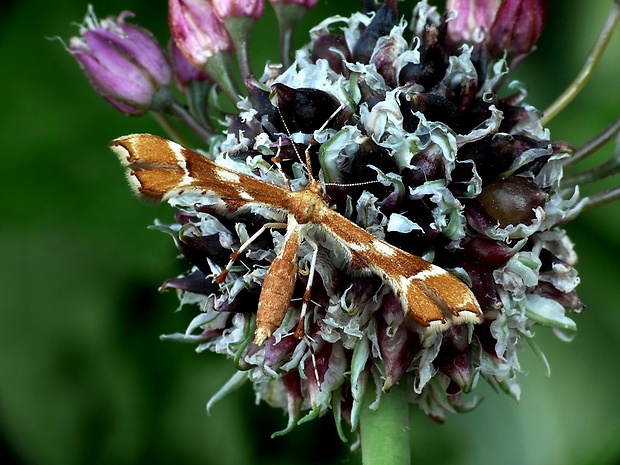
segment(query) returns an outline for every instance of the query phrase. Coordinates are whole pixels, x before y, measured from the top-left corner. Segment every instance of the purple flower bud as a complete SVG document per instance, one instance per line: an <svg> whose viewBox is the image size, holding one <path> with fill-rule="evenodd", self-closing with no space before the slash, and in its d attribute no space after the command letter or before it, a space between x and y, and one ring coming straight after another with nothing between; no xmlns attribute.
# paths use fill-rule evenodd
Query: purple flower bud
<svg viewBox="0 0 620 465"><path fill-rule="evenodd" d="M185 89L191 82L211 80L211 77L204 71L196 67L191 63L190 63L185 56L172 40L169 42L169 51L175 79L177 86L181 92L185 92Z"/></svg>
<svg viewBox="0 0 620 465"><path fill-rule="evenodd" d="M80 37L71 37L68 49L77 61L96 91L113 106L124 113L132 115L142 114L150 108L155 92L160 88L168 85L172 76L171 69L164 51L150 32L136 25L125 23L125 18L133 16L132 12L122 12L117 19L108 18L100 22L90 10L80 30Z"/></svg>
<svg viewBox="0 0 620 465"><path fill-rule="evenodd" d="M465 326L453 326L446 332L442 349L437 359L437 363L441 371L450 377L455 385L447 387L450 394L456 394L461 391L468 392L472 378L474 374L471 351L467 340L468 336L467 330Z"/></svg>
<svg viewBox="0 0 620 465"><path fill-rule="evenodd" d="M545 24L547 16L547 5L545 0L505 0L500 6L490 31L490 38L494 47L499 49L518 54L526 54L530 52L539 38L541 34Z"/></svg>
<svg viewBox="0 0 620 465"><path fill-rule="evenodd" d="M189 61L197 67L202 68L210 58L220 52L227 51L231 48L231 40L225 27L214 11L211 0L169 0L169 24L173 40Z"/></svg>
<svg viewBox="0 0 620 465"><path fill-rule="evenodd" d="M318 2L318 0L270 0L271 5L284 4L294 4L302 6L306 8L306 9L310 9L314 7Z"/></svg>
<svg viewBox="0 0 620 465"><path fill-rule="evenodd" d="M481 265L488 267L493 267L498 268L504 265L515 252L506 244L489 238L479 237L473 237L466 241L463 246L465 252L469 254L470 258L469 259L473 261L474 259Z"/></svg>
<svg viewBox="0 0 620 465"><path fill-rule="evenodd" d="M292 336L285 336L278 340L274 337L269 339L265 344L265 359L274 365L283 363L286 357L290 357L300 340L291 335Z"/></svg>
<svg viewBox="0 0 620 465"><path fill-rule="evenodd" d="M160 290L161 291L171 288L177 289L203 295L211 295L218 290L217 284L214 284L212 280L207 279L206 275L200 271L196 271L189 275L177 278L172 278L167 280L161 285Z"/></svg>
<svg viewBox="0 0 620 465"><path fill-rule="evenodd" d="M472 289L480 305L485 311L501 309L501 301L499 297L493 276L492 271L488 270L488 266L478 266L467 262L465 269L470 277L472 284Z"/></svg>
<svg viewBox="0 0 620 465"><path fill-rule="evenodd" d="M260 18L264 10L265 2L264 0L213 0L213 8L219 18L223 20L230 17L240 17L244 16L256 19Z"/></svg>
<svg viewBox="0 0 620 465"><path fill-rule="evenodd" d="M584 306L583 302L580 299L575 291L567 292L563 292L557 289L552 283L540 281L536 287L532 291L533 293L556 301L566 308L578 313L583 310Z"/></svg>
<svg viewBox="0 0 620 465"><path fill-rule="evenodd" d="M419 336L409 328L405 321L405 317L400 304L394 294L390 293L384 297L382 307L382 318L377 318L377 327L378 342L385 369L385 378L383 390L387 391L398 382L409 367L416 353L420 349Z"/></svg>
<svg viewBox="0 0 620 465"><path fill-rule="evenodd" d="M369 62L376 66L379 73L385 80L387 84L393 87L397 86L397 78L396 71L397 71L393 65L398 55L403 52L399 48L395 40L391 38L387 38L386 40L378 43Z"/></svg>
<svg viewBox="0 0 620 465"><path fill-rule="evenodd" d="M420 53L420 63L408 63L401 71L399 78L400 85L409 84L418 84L427 89L432 89L445 75L448 65L448 51L445 47L445 42L446 28L442 26L439 30L435 24L427 24L423 32L419 49Z"/></svg>
<svg viewBox="0 0 620 465"><path fill-rule="evenodd" d="M290 372L281 377L286 390L287 405L287 409L289 417L289 427L283 431L282 431L274 435L284 434L295 425L295 421L298 416L302 406L304 398L302 394L301 381L299 374L296 372Z"/></svg>
<svg viewBox="0 0 620 465"><path fill-rule="evenodd" d="M279 83L272 86L273 93L277 98L279 111L286 122L288 128L292 133L301 130L305 131L317 129L338 109L339 103L335 98L326 92L321 90L306 88L294 89L283 84ZM332 127L338 120L330 121L328 127Z"/></svg>
<svg viewBox="0 0 620 465"><path fill-rule="evenodd" d="M467 42L470 43L478 43L483 41L485 34L490 28L500 4L500 0L447 0L446 5L446 10L456 13L456 18L448 22L447 27L449 37L457 43Z"/></svg>

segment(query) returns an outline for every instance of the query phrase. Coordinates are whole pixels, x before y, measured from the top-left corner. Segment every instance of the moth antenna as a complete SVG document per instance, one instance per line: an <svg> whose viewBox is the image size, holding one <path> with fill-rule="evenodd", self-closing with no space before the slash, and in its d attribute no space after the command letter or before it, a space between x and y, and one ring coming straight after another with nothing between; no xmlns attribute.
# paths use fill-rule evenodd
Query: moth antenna
<svg viewBox="0 0 620 465"><path fill-rule="evenodd" d="M353 183L335 183L331 182L322 184L325 186L340 187L356 187L380 183L380 181L376 180L372 180L374 181L369 181Z"/></svg>
<svg viewBox="0 0 620 465"><path fill-rule="evenodd" d="M305 151L305 158L306 164L310 179L313 180L311 165L310 154L310 148L312 144L315 140L312 134L312 138ZM341 104L320 127L319 130L320 131L324 130L327 126L344 107L344 104Z"/></svg>
<svg viewBox="0 0 620 465"><path fill-rule="evenodd" d="M292 136L291 132L279 107L280 106L275 105L277 110L287 134L291 140L293 148L300 163L304 164L304 161L301 156L295 144L292 140ZM310 181L315 181L312 174L312 170L309 151L312 144L315 140L313 134L311 140L306 149L304 154L305 156L305 164L308 176ZM320 131L324 130L331 121L345 108L345 104L341 104L329 117L321 126L318 130Z"/></svg>
<svg viewBox="0 0 620 465"><path fill-rule="evenodd" d="M286 132L290 139L295 153L299 162L300 162L303 166L304 162L293 140L292 141L292 136L291 132L279 107L276 104L276 108L281 119ZM312 176L309 171L309 176L312 177ZM306 170L308 170L307 164L306 166Z"/></svg>

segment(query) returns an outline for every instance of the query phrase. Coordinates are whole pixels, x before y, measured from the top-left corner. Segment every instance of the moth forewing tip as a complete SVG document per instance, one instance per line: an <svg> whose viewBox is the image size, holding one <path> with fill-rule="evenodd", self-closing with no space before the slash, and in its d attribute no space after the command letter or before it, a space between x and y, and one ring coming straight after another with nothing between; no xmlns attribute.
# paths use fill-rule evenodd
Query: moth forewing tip
<svg viewBox="0 0 620 465"><path fill-rule="evenodd" d="M442 332L454 325L470 323L482 323L482 312L474 295L468 286L458 278L438 266L430 265L431 266L407 278L403 277L399 280L391 281L393 287L399 291L402 305L409 321L426 333Z"/></svg>
<svg viewBox="0 0 620 465"><path fill-rule="evenodd" d="M127 146L126 141L127 136L119 138L110 141L108 145L112 151L116 154L120 162L124 167L128 167L130 162L131 152Z"/></svg>
<svg viewBox="0 0 620 465"><path fill-rule="evenodd" d="M482 312L476 298L470 288L460 279L442 268L432 265L432 273L426 273L419 281L426 293L434 299L445 311L447 316L453 320L459 320L462 314L469 314L474 315L477 322L481 322Z"/></svg>
<svg viewBox="0 0 620 465"><path fill-rule="evenodd" d="M129 136L125 136L113 140L108 143L110 148L117 156L125 171L127 181L132 191L141 198L145 198L141 193L142 185L130 166L131 151L127 146L126 141Z"/></svg>
<svg viewBox="0 0 620 465"><path fill-rule="evenodd" d="M454 325L473 324L478 324L482 322L482 318L480 314L467 310L462 310L455 316L453 316L445 320L435 320L430 322L429 325L422 328L424 333L432 334L438 332L444 332Z"/></svg>
<svg viewBox="0 0 620 465"><path fill-rule="evenodd" d="M125 171L127 181L131 189L139 198L148 203L155 205L171 197L175 192L170 190L166 191L153 182L153 179L141 179L147 172L151 174L151 178L156 175L157 169L146 169L138 163L140 156L139 150L135 144L136 139L150 134L130 134L110 141L109 146L116 155ZM162 173L163 177L167 176L167 173Z"/></svg>

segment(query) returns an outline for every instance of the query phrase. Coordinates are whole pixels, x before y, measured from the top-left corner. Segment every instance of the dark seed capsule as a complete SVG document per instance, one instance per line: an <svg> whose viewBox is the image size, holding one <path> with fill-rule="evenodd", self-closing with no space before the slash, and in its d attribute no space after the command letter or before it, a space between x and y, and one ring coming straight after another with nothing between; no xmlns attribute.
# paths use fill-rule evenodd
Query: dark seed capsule
<svg viewBox="0 0 620 465"><path fill-rule="evenodd" d="M313 42L312 47L311 59L316 62L319 59L326 59L331 69L340 74L348 73L348 69L343 65L344 61L351 62L351 53L347 45L344 35L327 34L319 37Z"/></svg>
<svg viewBox="0 0 620 465"><path fill-rule="evenodd" d="M530 224L535 217L534 209L544 204L548 197L546 193L543 191L533 182L525 178L517 176L514 176L491 183L485 187L477 199L487 213L493 218L499 222L500 227L504 228L509 225L526 224Z"/></svg>
<svg viewBox="0 0 620 465"><path fill-rule="evenodd" d="M294 89L283 84L273 84L272 88L277 97L277 103L280 113L276 118L283 118L290 132L293 133L299 131L306 133L311 133L315 130L320 128L325 122L329 121L328 127L333 127L338 126L340 119L345 114L342 112L330 122L330 119L340 105L337 99L326 92L320 90L309 88L302 88ZM284 127L281 128L282 132L286 132Z"/></svg>
<svg viewBox="0 0 620 465"><path fill-rule="evenodd" d="M427 120L441 122L451 127L455 127L458 117L458 112L456 106L449 100L443 96L432 93L426 93L414 92L410 94L401 94L399 97L399 105L404 119L403 124L403 128L407 131L414 132L418 125L420 119L413 113L418 112L423 113Z"/></svg>
<svg viewBox="0 0 620 465"><path fill-rule="evenodd" d="M419 64L410 63L403 68L399 76L399 81L401 85L410 84L419 84L427 90L434 88L443 78L448 65L448 55L445 49L445 27L438 29L434 24L427 24L421 41L420 54L421 56Z"/></svg>
<svg viewBox="0 0 620 465"><path fill-rule="evenodd" d="M362 63L368 63L378 39L381 37L389 34L391 30L398 22L397 0L386 0L383 4L377 11L372 21L361 34L357 42L353 51L353 57L354 61Z"/></svg>

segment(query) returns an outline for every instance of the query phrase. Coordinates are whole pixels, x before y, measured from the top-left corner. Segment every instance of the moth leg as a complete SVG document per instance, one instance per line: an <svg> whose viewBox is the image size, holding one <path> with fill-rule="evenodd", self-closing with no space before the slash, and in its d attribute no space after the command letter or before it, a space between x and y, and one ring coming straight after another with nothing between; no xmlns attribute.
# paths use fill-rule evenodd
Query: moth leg
<svg viewBox="0 0 620 465"><path fill-rule="evenodd" d="M223 283L230 270L234 264L238 259L248 248L262 233L268 229L279 229L288 227L286 223L266 223L254 234L245 241L239 248L231 254L230 259L228 263L224 269L214 278L214 281L219 284Z"/></svg>
<svg viewBox="0 0 620 465"><path fill-rule="evenodd" d="M319 249L318 245L314 240L307 236L303 237L313 249L310 265L307 284L302 299L302 303L299 321L295 331L295 336L300 339L304 337L305 331L305 317L307 312L308 304L311 299L311 290L314 278L317 258Z"/></svg>
<svg viewBox="0 0 620 465"><path fill-rule="evenodd" d="M311 360L313 371L318 389L321 390L321 386L320 381L315 353L315 350L312 343L316 344L316 341L307 335L303 335L303 338L307 345Z"/></svg>
<svg viewBox="0 0 620 465"><path fill-rule="evenodd" d="M282 139L281 136L278 140L278 148L276 154L272 157L271 161L275 164L281 176L286 187L290 191L292 191L290 180L285 174L281 164L282 160L280 156L281 150L281 145Z"/></svg>

